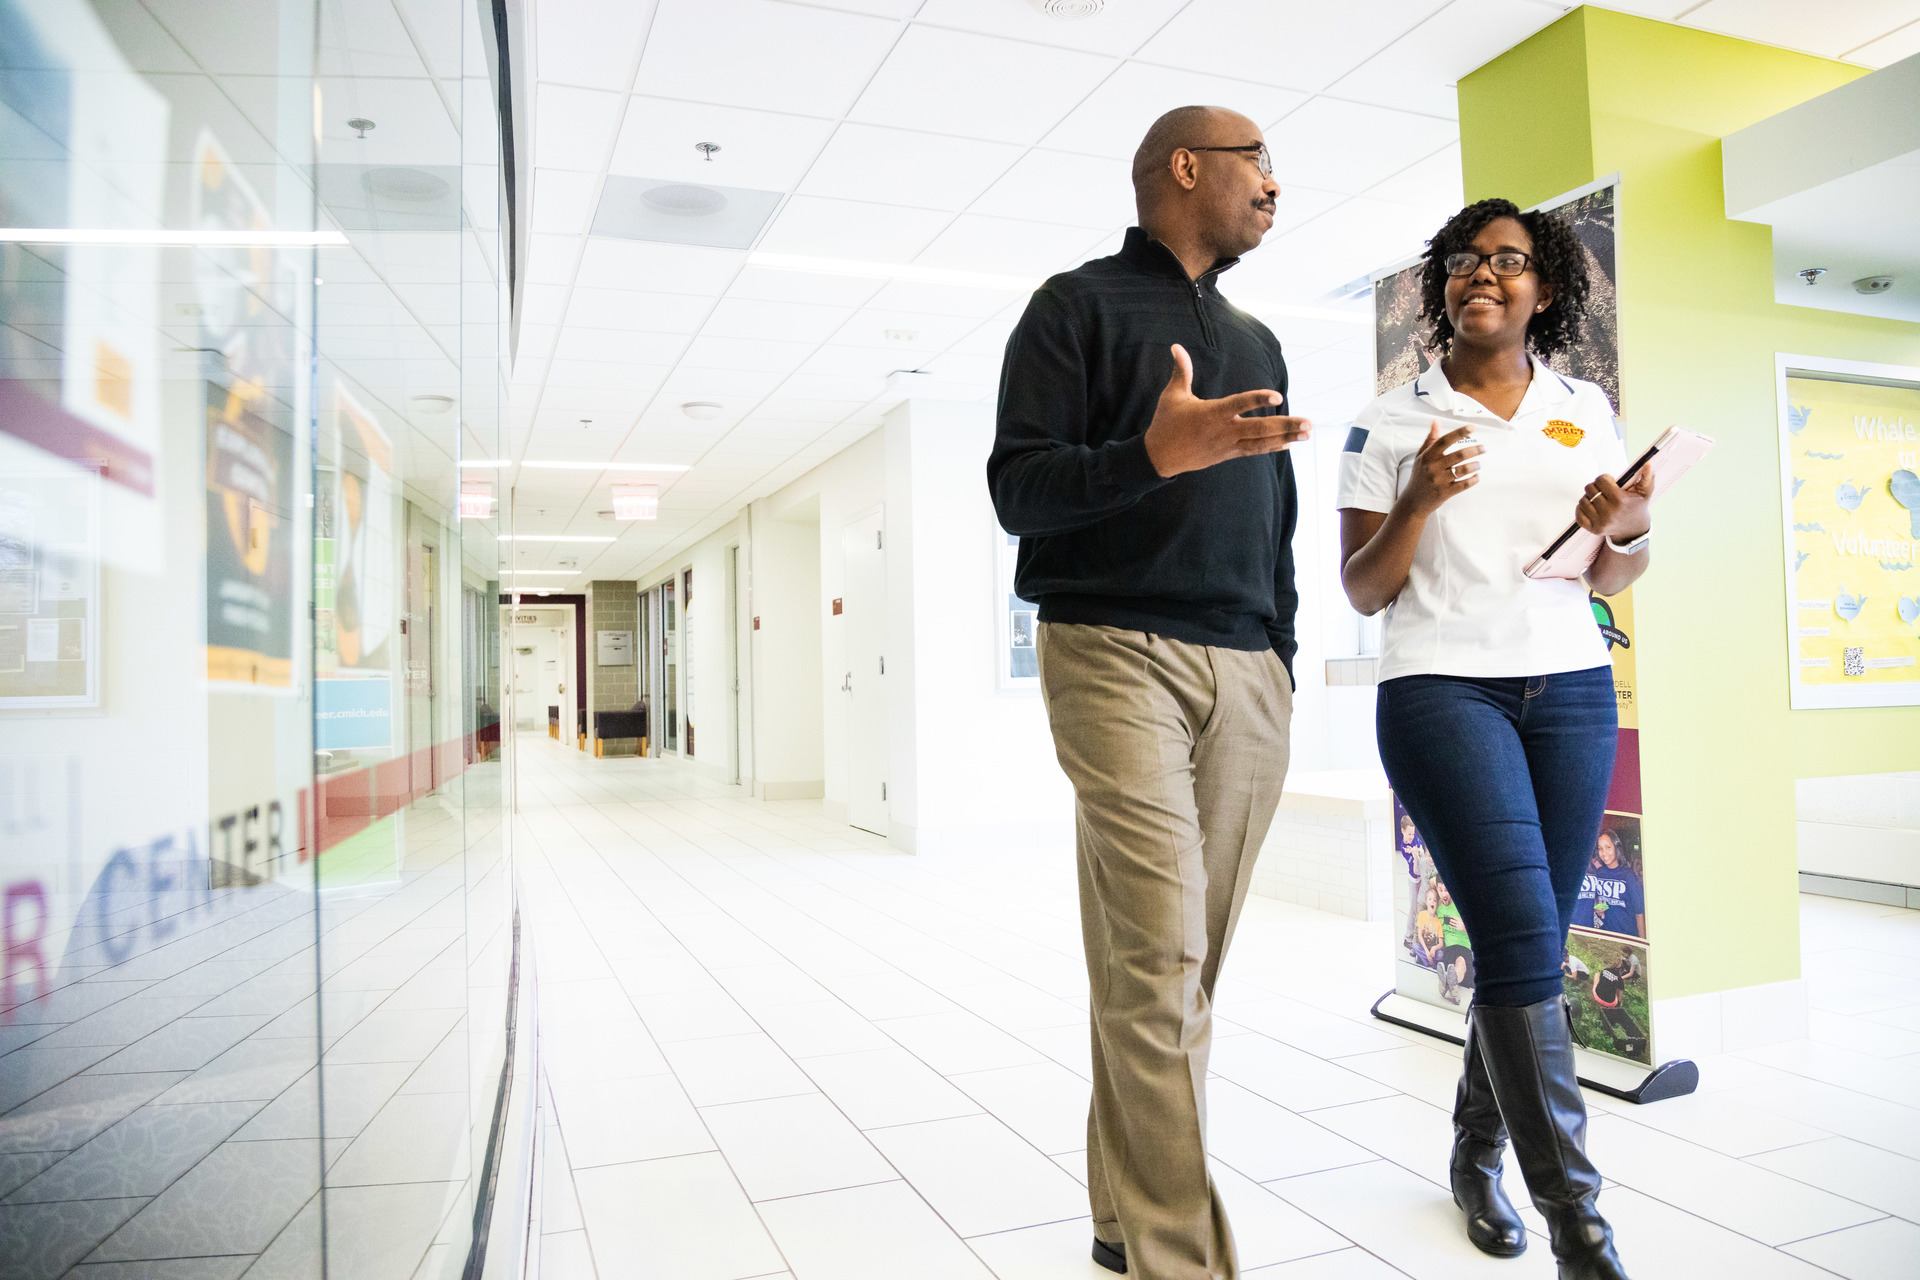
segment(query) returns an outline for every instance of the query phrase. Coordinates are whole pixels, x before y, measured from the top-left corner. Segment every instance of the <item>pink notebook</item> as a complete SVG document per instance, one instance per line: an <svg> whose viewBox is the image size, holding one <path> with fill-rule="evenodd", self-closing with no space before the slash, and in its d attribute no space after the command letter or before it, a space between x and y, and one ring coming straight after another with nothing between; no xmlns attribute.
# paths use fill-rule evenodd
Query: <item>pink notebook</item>
<svg viewBox="0 0 1920 1280"><path fill-rule="evenodd" d="M1675 426L1667 429L1617 480L1623 487L1632 481L1645 466L1654 470L1654 497L1661 495L1714 447L1715 441L1710 437ZM1562 578L1579 579L1597 558L1603 539L1575 524L1571 525L1524 570L1527 577L1538 579Z"/></svg>

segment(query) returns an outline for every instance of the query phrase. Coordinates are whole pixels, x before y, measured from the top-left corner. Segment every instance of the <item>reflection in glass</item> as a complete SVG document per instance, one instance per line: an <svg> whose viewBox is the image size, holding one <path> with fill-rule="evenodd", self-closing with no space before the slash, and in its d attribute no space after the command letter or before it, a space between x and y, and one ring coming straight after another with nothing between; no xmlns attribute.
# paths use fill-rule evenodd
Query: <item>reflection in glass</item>
<svg viewBox="0 0 1920 1280"><path fill-rule="evenodd" d="M33 243L0 243L0 1081L0 1275L59 1276L78 1264L120 1263L146 1274L402 1277L460 1275L490 1215L477 1194L491 1168L511 1188L513 1091L529 1064L511 1056L516 951L500 715L499 502L464 502L458 459L499 456L504 382L498 129L479 6L452 0L0 1L0 226L51 229ZM494 1238L495 1259L516 1257L518 1242Z"/></svg>

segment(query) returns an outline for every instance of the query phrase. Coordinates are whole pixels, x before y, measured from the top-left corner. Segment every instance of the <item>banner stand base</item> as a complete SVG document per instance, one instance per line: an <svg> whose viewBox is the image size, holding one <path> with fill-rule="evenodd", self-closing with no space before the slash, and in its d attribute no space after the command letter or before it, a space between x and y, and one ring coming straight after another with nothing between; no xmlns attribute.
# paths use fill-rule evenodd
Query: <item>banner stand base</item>
<svg viewBox="0 0 1920 1280"><path fill-rule="evenodd" d="M1614 1057L1593 1053L1576 1045L1574 1049L1580 1084L1603 1094L1640 1105L1689 1094L1697 1088L1700 1076L1696 1063L1680 1058L1648 1068ZM1370 1009L1373 1016L1388 1023L1443 1039L1457 1045L1464 1045L1464 1011L1442 1009L1391 990L1379 998Z"/></svg>

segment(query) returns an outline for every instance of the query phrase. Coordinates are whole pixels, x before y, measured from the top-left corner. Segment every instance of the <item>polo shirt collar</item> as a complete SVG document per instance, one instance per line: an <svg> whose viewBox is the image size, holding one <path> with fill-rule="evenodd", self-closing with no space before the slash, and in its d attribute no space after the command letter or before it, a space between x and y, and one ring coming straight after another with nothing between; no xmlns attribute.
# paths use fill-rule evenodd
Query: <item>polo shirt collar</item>
<svg viewBox="0 0 1920 1280"><path fill-rule="evenodd" d="M1528 353L1533 375L1530 384L1515 415L1516 419L1532 413L1543 412L1572 400L1576 393L1570 381L1547 366L1536 355ZM1457 395L1445 376L1440 363L1434 362L1415 381L1414 394L1417 401L1431 405L1436 412L1451 413L1456 411L1464 397Z"/></svg>
<svg viewBox="0 0 1920 1280"><path fill-rule="evenodd" d="M1165 276L1189 283L1186 269L1176 254L1163 243L1155 239L1140 226L1128 227L1118 258L1147 274ZM1217 260L1200 278L1199 283L1211 285L1217 276L1241 261L1237 256Z"/></svg>

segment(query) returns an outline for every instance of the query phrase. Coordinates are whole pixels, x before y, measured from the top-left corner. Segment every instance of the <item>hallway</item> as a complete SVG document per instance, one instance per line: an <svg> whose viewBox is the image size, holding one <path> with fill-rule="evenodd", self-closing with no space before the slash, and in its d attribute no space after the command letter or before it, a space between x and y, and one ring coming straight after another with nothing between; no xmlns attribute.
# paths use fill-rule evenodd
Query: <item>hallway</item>
<svg viewBox="0 0 1920 1280"><path fill-rule="evenodd" d="M542 1276L691 1280L1095 1277L1082 1184L1087 1017L1069 851L1002 848L963 858L907 857L825 815L819 802L757 803L677 762L591 759L540 736L523 736L518 861L539 985L543 1098ZM1699 1258L1715 1256L1717 1274L1759 1278L1900 1276L1920 1252L1920 1110L1910 1105L1920 1062L1920 999L1906 977L1920 960L1920 913L1803 897L1803 946L1813 1005L1813 1039L1703 1060L1700 1094L1644 1108L1592 1099L1594 1156L1616 1185L1603 1199L1637 1278L1696 1277ZM1254 897L1250 900L1222 986L1209 1108L1213 1154L1247 1274L1269 1280L1552 1276L1544 1238L1519 1261L1483 1259L1466 1243L1444 1185L1455 1055L1445 1044L1368 1019L1366 1008L1391 983L1387 928Z"/></svg>

